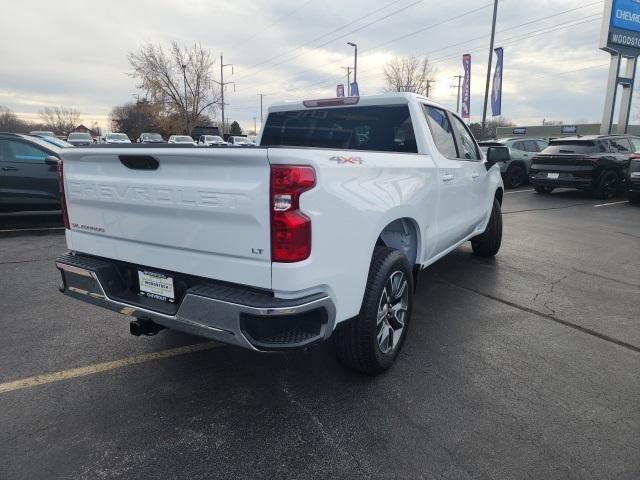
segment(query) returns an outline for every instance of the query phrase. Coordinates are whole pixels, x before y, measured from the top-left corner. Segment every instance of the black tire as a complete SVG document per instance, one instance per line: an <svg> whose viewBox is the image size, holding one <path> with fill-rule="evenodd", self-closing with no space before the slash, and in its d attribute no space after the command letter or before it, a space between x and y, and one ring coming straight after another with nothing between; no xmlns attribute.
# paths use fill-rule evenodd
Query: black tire
<svg viewBox="0 0 640 480"><path fill-rule="evenodd" d="M637 204L640 203L640 192L628 192L628 198L629 202L633 204Z"/></svg>
<svg viewBox="0 0 640 480"><path fill-rule="evenodd" d="M486 229L482 234L475 237L471 240L473 251L476 255L487 257L491 257L496 255L500 249L502 237L502 217L500 204L496 198L494 201L491 216L487 225Z"/></svg>
<svg viewBox="0 0 640 480"><path fill-rule="evenodd" d="M534 189L537 193L542 194L550 194L552 193L554 189L553 187L541 186L534 186Z"/></svg>
<svg viewBox="0 0 640 480"><path fill-rule="evenodd" d="M613 170L606 170L601 175L597 182L596 186L593 191L593 196L597 199L606 200L614 198L618 195L620 187L620 179L617 173Z"/></svg>
<svg viewBox="0 0 640 480"><path fill-rule="evenodd" d="M516 188L521 186L525 184L527 177L527 173L525 167L519 163L515 163L510 165L507 170L504 176L504 181L505 187L510 188Z"/></svg>
<svg viewBox="0 0 640 480"><path fill-rule="evenodd" d="M350 368L369 375L376 375L386 370L393 364L401 349L407 334L413 301L413 284L412 271L406 256L398 250L386 247L375 247L361 309L358 316L339 325L332 336L335 353L340 362ZM389 282L393 279L398 281L398 271L403 275L400 284L406 280L405 290L397 300L399 302L406 302L406 309L389 309L389 297L385 300L385 292L389 291ZM386 346L392 348L385 352L380 340L385 331L388 337ZM403 312L401 332L396 328L400 324L392 312L398 315ZM381 308L386 313L383 319L379 322L379 312Z"/></svg>

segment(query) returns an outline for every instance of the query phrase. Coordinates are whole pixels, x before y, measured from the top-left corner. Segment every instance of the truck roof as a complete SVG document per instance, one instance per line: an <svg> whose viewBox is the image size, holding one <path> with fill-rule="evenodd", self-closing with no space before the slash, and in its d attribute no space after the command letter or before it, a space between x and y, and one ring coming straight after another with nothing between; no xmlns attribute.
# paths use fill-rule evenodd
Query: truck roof
<svg viewBox="0 0 640 480"><path fill-rule="evenodd" d="M446 110L444 106L431 100L425 96L413 93L405 92L390 92L384 94L354 97L328 97L315 99L274 102L268 109L269 112L276 112L294 110L303 110L313 108L337 108L347 106L372 106L387 105L408 104L415 101L426 103Z"/></svg>

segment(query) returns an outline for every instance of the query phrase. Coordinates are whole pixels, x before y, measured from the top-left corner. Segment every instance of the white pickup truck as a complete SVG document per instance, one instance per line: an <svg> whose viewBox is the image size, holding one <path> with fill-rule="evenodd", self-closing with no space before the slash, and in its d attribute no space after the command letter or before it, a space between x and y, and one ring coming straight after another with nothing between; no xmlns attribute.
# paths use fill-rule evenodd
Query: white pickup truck
<svg viewBox="0 0 640 480"><path fill-rule="evenodd" d="M407 333L413 302L414 288L419 272L469 239L477 255L492 256L498 252L502 237L501 208L503 186L498 166L491 167L491 149L485 159L471 133L460 117L422 96L403 93L273 104L257 147L204 149L165 145L115 146L64 150L58 167L69 253L55 260L62 277L60 288L65 294L137 318L130 323L131 333L151 335L167 327L254 350L271 351L304 347L332 338L338 358L348 366L372 375L387 369L397 357Z"/></svg>

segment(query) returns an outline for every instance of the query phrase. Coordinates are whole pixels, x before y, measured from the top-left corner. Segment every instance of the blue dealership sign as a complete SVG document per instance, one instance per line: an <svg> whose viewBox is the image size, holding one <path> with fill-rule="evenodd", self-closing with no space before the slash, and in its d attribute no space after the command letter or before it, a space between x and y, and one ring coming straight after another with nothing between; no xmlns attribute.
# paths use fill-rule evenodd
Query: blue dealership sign
<svg viewBox="0 0 640 480"><path fill-rule="evenodd" d="M605 0L605 9L603 17L600 46L603 49L612 53L622 53L623 55L636 56L640 51L640 0Z"/></svg>
<svg viewBox="0 0 640 480"><path fill-rule="evenodd" d="M613 2L611 16L611 26L613 27L640 33L640 1L636 0L614 0Z"/></svg>

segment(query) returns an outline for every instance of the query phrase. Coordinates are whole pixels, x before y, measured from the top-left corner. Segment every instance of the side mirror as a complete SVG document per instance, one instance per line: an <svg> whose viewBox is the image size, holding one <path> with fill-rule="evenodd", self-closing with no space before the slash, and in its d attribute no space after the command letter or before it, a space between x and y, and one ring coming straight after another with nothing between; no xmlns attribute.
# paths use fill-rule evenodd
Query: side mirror
<svg viewBox="0 0 640 480"><path fill-rule="evenodd" d="M45 164L51 166L57 166L60 161L59 158L58 158L54 156L49 156L45 158Z"/></svg>
<svg viewBox="0 0 640 480"><path fill-rule="evenodd" d="M487 169L491 168L495 164L501 162L505 162L510 160L510 155L509 148L504 146L491 146L493 147L488 147L486 155L487 163Z"/></svg>

